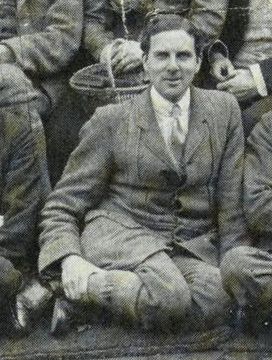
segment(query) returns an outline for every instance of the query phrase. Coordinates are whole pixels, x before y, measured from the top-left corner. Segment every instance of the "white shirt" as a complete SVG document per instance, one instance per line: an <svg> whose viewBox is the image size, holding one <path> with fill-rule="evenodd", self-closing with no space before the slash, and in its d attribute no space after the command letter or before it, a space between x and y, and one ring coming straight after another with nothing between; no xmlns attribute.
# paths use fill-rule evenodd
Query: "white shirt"
<svg viewBox="0 0 272 360"><path fill-rule="evenodd" d="M174 104L161 96L153 86L151 89L151 99L157 121L163 137L167 146L168 146L170 137L172 132L172 122L173 120L171 115ZM180 126L183 132L185 138L188 132L189 115L190 99L191 98L190 93L190 89L188 88L184 95L176 104L178 104L181 110L181 113L179 121Z"/></svg>
<svg viewBox="0 0 272 360"><path fill-rule="evenodd" d="M171 140L173 121L173 117L171 116L174 104L161 96L153 86L151 89L151 99L157 121L166 145L167 150L174 164L176 164L176 160L174 156L173 151L170 144ZM184 95L176 104L178 104L181 110L181 113L179 119L179 123L183 134L185 143L186 136L188 132L190 100L191 96L190 93L190 89L188 88Z"/></svg>

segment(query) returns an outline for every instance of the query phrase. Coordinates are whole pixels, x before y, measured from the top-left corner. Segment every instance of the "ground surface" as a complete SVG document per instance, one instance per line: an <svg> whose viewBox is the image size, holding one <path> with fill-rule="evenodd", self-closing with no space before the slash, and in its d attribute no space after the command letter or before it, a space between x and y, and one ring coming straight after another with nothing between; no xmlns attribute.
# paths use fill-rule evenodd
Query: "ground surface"
<svg viewBox="0 0 272 360"><path fill-rule="evenodd" d="M75 330L63 339L55 339L49 333L49 323L44 319L31 335L24 339L14 340L2 337L0 341L0 360L44 360L101 359L135 360L139 359L152 360L176 360L180 359L189 360L267 360L272 359L272 342L269 335L257 335L253 337L238 335L225 326L206 333L186 335L178 334L156 334L145 333L132 329L125 329L118 326L104 326L97 323L91 326Z"/></svg>

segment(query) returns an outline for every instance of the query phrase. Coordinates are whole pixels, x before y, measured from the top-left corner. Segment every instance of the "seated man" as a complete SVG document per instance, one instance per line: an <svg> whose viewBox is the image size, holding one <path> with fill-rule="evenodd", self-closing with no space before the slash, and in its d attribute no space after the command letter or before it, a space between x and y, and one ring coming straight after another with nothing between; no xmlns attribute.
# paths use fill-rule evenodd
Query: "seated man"
<svg viewBox="0 0 272 360"><path fill-rule="evenodd" d="M34 308L40 308L45 299L50 298L50 293L35 281L22 284L22 272L30 272L24 270L30 260L34 262L34 239L37 234L35 230L39 211L50 188L47 172L46 152L44 134L41 118L45 120L57 101L64 83L67 79L67 74L60 73L71 60L79 47L82 29L82 0L67 1L63 0L44 1L36 0L5 0L0 5L0 114L1 138L3 142L1 160L1 176L2 180L1 195L1 207L4 224L1 228L1 245L0 272L1 300L10 299L12 316L9 322L13 324L13 331L24 333L30 329L30 317ZM14 299L19 290L20 294Z"/></svg>
<svg viewBox="0 0 272 360"><path fill-rule="evenodd" d="M29 315L46 300L52 295L34 279L33 275L37 274L37 224L41 208L50 189L46 168L42 168L35 143L35 134L30 123L31 111L30 104L36 100L34 95L32 99L28 97L28 103L21 103L0 109L0 140L1 144L0 165L1 169L0 222L0 292L1 314L0 326L2 332L8 330L10 335L15 335L23 334L30 329ZM39 141L39 151L45 155L44 141Z"/></svg>
<svg viewBox="0 0 272 360"><path fill-rule="evenodd" d="M248 139L245 162L245 176L244 204L246 217L251 231L255 238L255 247L240 246L228 252L225 257L222 264L222 272L225 288L233 298L235 298L239 306L246 311L247 315L254 315L254 320L250 324L250 328L256 324L260 327L268 324L267 320L272 312L272 265L271 245L272 227L272 170L271 165L272 143L272 111L263 116L262 120L256 125Z"/></svg>
<svg viewBox="0 0 272 360"><path fill-rule="evenodd" d="M221 37L223 43L217 42L214 44L210 52L210 59L212 63L211 71L217 82L217 89L231 92L237 97L243 110L242 114L246 136L248 136L252 128L264 113L272 109L271 105L272 101L270 96L272 91L272 8L271 1L267 0L261 2L258 0L231 0L229 3L229 9L227 13L226 22Z"/></svg>
<svg viewBox="0 0 272 360"><path fill-rule="evenodd" d="M241 206L241 186L243 159L243 138L239 108L232 95L215 91L202 90L191 86L194 76L200 68L203 40L189 21L177 15L158 15L151 19L144 30L141 44L144 67L151 81L151 87L126 103L98 108L91 120L81 130L79 145L71 155L62 177L48 200L42 213L39 265L41 275L51 280L61 274L61 282L66 298L77 304L86 304L90 310L96 307L106 308L120 320L125 319L149 329L159 328L167 330L182 323L183 330L190 325L195 329L212 326L222 321L228 305L228 297L222 288L218 259L236 242L244 243L246 238ZM57 301L54 312L52 331L56 334L64 328L65 318L61 309L62 301Z"/></svg>
<svg viewBox="0 0 272 360"><path fill-rule="evenodd" d="M183 12L188 10L188 16L192 21L196 27L207 33L210 38L217 38L219 35L224 22L227 5L227 0L214 0L210 1L204 0L157 0L153 1L147 0L124 0L122 9L122 0L86 0L84 27L84 46L91 59L96 62L106 62L108 58L111 59L112 66L115 73L126 72L134 69L138 67L142 64L142 51L140 47L139 36L143 27L146 14L157 9Z"/></svg>

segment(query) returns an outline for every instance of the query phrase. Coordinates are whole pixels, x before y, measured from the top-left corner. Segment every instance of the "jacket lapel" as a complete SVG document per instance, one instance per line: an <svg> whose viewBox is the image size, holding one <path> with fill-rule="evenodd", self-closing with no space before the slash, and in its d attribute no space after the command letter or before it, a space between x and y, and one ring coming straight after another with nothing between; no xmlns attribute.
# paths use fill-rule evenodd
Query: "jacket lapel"
<svg viewBox="0 0 272 360"><path fill-rule="evenodd" d="M168 153L166 147L165 143L158 124L155 115L150 96L150 87L137 99L135 115L138 126L142 129L142 138L145 145L149 150L169 167L176 170Z"/></svg>
<svg viewBox="0 0 272 360"><path fill-rule="evenodd" d="M135 115L137 124L142 130L142 138L145 144L149 149L155 155L171 169L178 173L179 175L184 172L184 164L189 162L197 151L207 135L207 127L209 130L209 122L213 115L213 114L210 104L209 97L200 89L193 87L191 89L191 98L189 122L189 128L185 144L184 159L184 163L181 158L179 169L176 168L168 154L164 140L157 122L151 101L150 94L150 89L148 89L141 95L137 98Z"/></svg>
<svg viewBox="0 0 272 360"><path fill-rule="evenodd" d="M185 162L187 163L190 161L202 142L203 142L205 136L207 136L207 132L205 131L206 123L207 125L211 116L209 102L208 96L203 95L203 90L192 87L191 90L191 100L190 109L189 124L189 128L185 145Z"/></svg>

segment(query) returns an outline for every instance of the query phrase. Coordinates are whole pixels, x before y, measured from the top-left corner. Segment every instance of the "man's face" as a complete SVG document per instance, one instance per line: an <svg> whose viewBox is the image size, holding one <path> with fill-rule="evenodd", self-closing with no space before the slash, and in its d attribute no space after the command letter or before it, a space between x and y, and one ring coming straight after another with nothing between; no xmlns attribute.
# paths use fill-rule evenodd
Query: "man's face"
<svg viewBox="0 0 272 360"><path fill-rule="evenodd" d="M193 37L183 30L173 30L169 31L165 31L152 36L150 40L150 47L148 55L144 57L143 61L145 70L148 73L151 83L160 94L160 95L172 102L176 102L180 100L191 83L200 66L200 59L196 56Z"/></svg>

